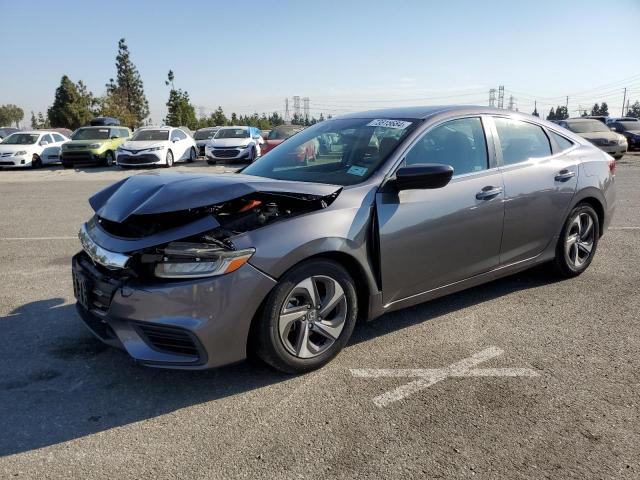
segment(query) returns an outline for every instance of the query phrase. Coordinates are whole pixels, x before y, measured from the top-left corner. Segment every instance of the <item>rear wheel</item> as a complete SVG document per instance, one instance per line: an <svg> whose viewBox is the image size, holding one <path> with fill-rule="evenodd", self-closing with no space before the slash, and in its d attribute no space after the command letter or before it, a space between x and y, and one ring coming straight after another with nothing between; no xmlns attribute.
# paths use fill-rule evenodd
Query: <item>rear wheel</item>
<svg viewBox="0 0 640 480"><path fill-rule="evenodd" d="M166 163L165 167L168 168L172 167L174 162L173 152L170 150L167 151L166 159Z"/></svg>
<svg viewBox="0 0 640 480"><path fill-rule="evenodd" d="M32 159L31 166L33 169L37 169L42 167L42 161L40 157L36 154L33 154Z"/></svg>
<svg viewBox="0 0 640 480"><path fill-rule="evenodd" d="M260 315L253 339L256 353L261 359L275 368L287 373L301 373L320 368L336 356L349 340L356 322L357 312L357 298L353 279L341 265L331 260L318 259L304 262L287 273L269 295Z"/></svg>
<svg viewBox="0 0 640 480"><path fill-rule="evenodd" d="M556 247L556 256L554 262L554 266L557 273L565 277L573 277L579 275L588 268L595 254L600 234L600 226L598 217L594 209L585 202L576 206L570 213L564 226Z"/></svg>
<svg viewBox="0 0 640 480"><path fill-rule="evenodd" d="M190 163L194 162L196 158L196 150L193 148L191 148L188 160L186 160Z"/></svg>

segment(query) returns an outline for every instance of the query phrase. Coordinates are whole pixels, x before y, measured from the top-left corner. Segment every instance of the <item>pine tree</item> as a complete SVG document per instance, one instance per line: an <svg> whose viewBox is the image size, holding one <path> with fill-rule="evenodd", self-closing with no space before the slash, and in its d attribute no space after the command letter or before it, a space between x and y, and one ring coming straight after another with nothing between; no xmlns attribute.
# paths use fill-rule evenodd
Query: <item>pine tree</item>
<svg viewBox="0 0 640 480"><path fill-rule="evenodd" d="M598 103L595 103L591 110L591 114L589 115L595 116L599 116L600 114L600 107Z"/></svg>
<svg viewBox="0 0 640 480"><path fill-rule="evenodd" d="M534 108L534 111L532 113L533 116L539 117L539 112L538 114L537 108Z"/></svg>
<svg viewBox="0 0 640 480"><path fill-rule="evenodd" d="M607 116L609 115L608 106L606 102L602 102L602 103L599 110L599 115L603 116Z"/></svg>
<svg viewBox="0 0 640 480"><path fill-rule="evenodd" d="M36 129L41 129L50 128L50 125L48 119L43 116L42 112L38 112L37 117L32 110L31 113L31 128Z"/></svg>
<svg viewBox="0 0 640 480"><path fill-rule="evenodd" d="M230 120L229 125L239 125L240 122L239 121L237 114L234 112L233 112Z"/></svg>
<svg viewBox="0 0 640 480"><path fill-rule="evenodd" d="M558 106L555 111L555 120L563 120L568 118L569 117L568 110L566 106Z"/></svg>
<svg viewBox="0 0 640 480"><path fill-rule="evenodd" d="M556 115L553 107L552 107L549 112L546 119L549 120L554 120L556 119Z"/></svg>
<svg viewBox="0 0 640 480"><path fill-rule="evenodd" d="M77 84L70 80L68 76L63 75L59 86L56 90L53 104L47 111L48 121L51 126L71 129L74 130L82 126L87 125L94 115L95 100L82 81Z"/></svg>
<svg viewBox="0 0 640 480"><path fill-rule="evenodd" d="M167 78L166 85L171 85L171 89L169 94L169 98L166 104L167 108L167 115L165 119L165 124L173 126L185 126L192 130L197 128L197 120L194 106L190 102L189 93L180 89L175 89L174 84L175 77L173 71L169 70Z"/></svg>
<svg viewBox="0 0 640 480"><path fill-rule="evenodd" d="M106 84L107 94L103 104L108 105L111 111L124 112L119 114L127 119L120 118L122 123L132 127L137 127L143 124L145 119L149 114L148 102L144 93L143 83L136 67L132 62L130 58L130 52L123 37L118 44L118 53L116 57L116 80L112 79Z"/></svg>
<svg viewBox="0 0 640 480"><path fill-rule="evenodd" d="M213 125L216 126L223 126L227 125L228 121L228 120L223 111L220 105L212 115Z"/></svg>

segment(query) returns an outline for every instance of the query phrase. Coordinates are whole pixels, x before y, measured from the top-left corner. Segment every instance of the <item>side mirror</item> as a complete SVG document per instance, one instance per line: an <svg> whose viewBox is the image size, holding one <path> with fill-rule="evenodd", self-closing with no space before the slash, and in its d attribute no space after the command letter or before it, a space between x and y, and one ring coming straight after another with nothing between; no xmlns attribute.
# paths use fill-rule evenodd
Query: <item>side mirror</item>
<svg viewBox="0 0 640 480"><path fill-rule="evenodd" d="M611 130L615 132L617 132L618 131L617 127L613 126L611 126L610 129Z"/></svg>
<svg viewBox="0 0 640 480"><path fill-rule="evenodd" d="M454 170L452 166L440 164L414 164L416 165L404 166L396 170L396 175L395 184L398 190L419 189L432 189L441 188L447 185L451 180Z"/></svg>
<svg viewBox="0 0 640 480"><path fill-rule="evenodd" d="M49 142L45 140L42 140L40 143L41 146L45 146L49 144Z"/></svg>

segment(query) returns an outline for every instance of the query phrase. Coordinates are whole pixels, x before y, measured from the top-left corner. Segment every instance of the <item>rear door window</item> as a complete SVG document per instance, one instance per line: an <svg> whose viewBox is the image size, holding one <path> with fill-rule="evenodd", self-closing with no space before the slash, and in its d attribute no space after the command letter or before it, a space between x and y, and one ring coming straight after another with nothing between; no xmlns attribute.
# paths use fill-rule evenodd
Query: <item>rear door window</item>
<svg viewBox="0 0 640 480"><path fill-rule="evenodd" d="M540 127L531 123L508 118L496 117L494 119L501 147L504 166L527 161L528 159L546 157L551 155L551 147L550 142L543 129Z"/></svg>

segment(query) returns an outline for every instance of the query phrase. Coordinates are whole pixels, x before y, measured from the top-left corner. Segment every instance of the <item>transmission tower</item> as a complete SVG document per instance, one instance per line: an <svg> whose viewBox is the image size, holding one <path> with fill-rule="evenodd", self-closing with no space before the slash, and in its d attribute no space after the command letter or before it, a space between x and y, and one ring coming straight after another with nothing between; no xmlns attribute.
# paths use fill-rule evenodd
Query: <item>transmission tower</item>
<svg viewBox="0 0 640 480"><path fill-rule="evenodd" d="M305 122L309 120L309 104L310 100L309 97L304 97L302 98L303 104L303 108Z"/></svg>
<svg viewBox="0 0 640 480"><path fill-rule="evenodd" d="M300 106L300 96L293 96L293 100L294 116L296 116L298 118L299 118L301 113Z"/></svg>
<svg viewBox="0 0 640 480"><path fill-rule="evenodd" d="M504 86L499 86L498 91L498 107L499 109L503 109L504 107Z"/></svg>
<svg viewBox="0 0 640 480"><path fill-rule="evenodd" d="M493 88L489 90L489 106L491 107L495 107L496 94L496 90L497 89Z"/></svg>
<svg viewBox="0 0 640 480"><path fill-rule="evenodd" d="M287 98L285 98L285 106L284 121L286 124L290 124L291 118L290 119L289 104L289 99Z"/></svg>

